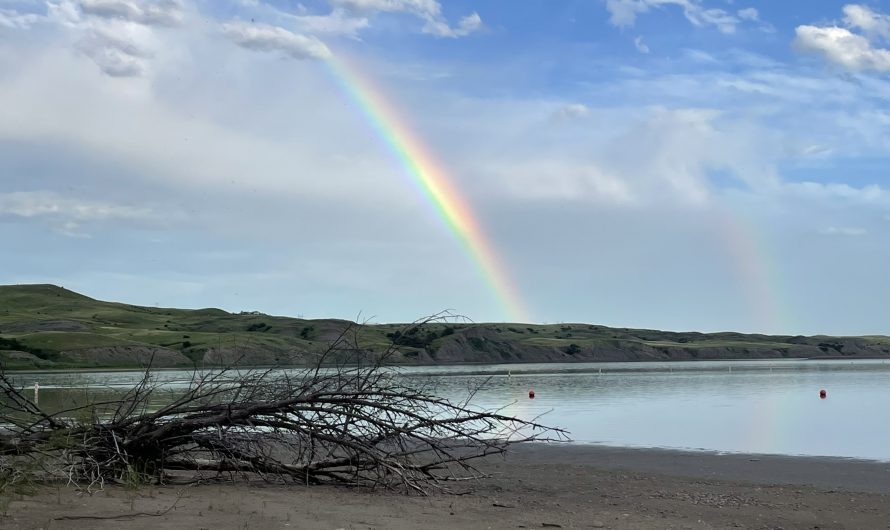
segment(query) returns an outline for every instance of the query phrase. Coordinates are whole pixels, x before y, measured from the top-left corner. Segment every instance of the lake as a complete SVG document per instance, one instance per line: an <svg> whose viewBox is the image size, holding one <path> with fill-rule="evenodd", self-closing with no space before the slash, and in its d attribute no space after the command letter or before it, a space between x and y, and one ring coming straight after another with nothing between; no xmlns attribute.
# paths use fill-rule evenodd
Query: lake
<svg viewBox="0 0 890 530"><path fill-rule="evenodd" d="M454 399L466 398L468 388L484 383L473 403L486 408L503 408L503 413L529 420L543 414L540 422L569 430L574 442L623 446L672 448L735 452L848 457L890 461L890 360L844 361L781 360L777 361L715 361L659 363L601 363L410 367L398 369L402 376L432 384L440 395ZM139 379L141 372L15 373L14 378L25 386L40 382L40 404L50 409L91 396L119 393ZM157 379L172 389L188 384L189 371L160 371ZM820 388L827 391L827 399L819 399ZM535 400L527 397L530 389L535 390Z"/></svg>

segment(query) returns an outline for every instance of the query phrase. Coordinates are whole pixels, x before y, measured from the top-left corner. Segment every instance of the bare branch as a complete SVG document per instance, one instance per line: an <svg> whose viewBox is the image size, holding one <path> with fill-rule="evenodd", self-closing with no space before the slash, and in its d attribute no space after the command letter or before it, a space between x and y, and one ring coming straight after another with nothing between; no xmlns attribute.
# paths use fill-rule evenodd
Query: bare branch
<svg viewBox="0 0 890 530"><path fill-rule="evenodd" d="M188 388L175 395L157 381L149 364L139 382L120 397L49 414L27 399L0 370L0 469L12 469L24 460L37 461L42 479L62 479L89 490L102 487L106 482L163 481L186 470L195 473L194 479L231 474L278 482L396 488L419 493L445 488L448 482L484 477L472 464L479 458L505 452L512 444L537 440L565 440L567 433L544 425L473 406L473 399L480 386L468 389L467 398L454 402L431 393L427 386L385 364L397 350L395 342L376 356L360 346L361 325L344 329L309 369L240 369L236 364L209 371L194 371ZM449 312L410 324L408 330L454 318Z"/></svg>

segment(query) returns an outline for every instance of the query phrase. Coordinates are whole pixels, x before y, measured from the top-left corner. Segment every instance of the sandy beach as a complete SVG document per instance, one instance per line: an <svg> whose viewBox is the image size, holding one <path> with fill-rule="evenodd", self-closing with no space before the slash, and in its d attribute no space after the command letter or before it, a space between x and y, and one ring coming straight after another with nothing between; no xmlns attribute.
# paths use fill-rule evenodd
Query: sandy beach
<svg viewBox="0 0 890 530"><path fill-rule="evenodd" d="M116 486L88 497L67 489L47 489L39 495L13 501L0 524L3 529L46 528L304 528L308 529L523 528L705 529L710 528L794 529L890 529L890 464L842 459L705 453L570 445L529 445L515 448L506 459L493 459L483 464L491 479L458 485L459 494L424 497L326 487L290 487L242 483L149 487L135 492Z"/></svg>

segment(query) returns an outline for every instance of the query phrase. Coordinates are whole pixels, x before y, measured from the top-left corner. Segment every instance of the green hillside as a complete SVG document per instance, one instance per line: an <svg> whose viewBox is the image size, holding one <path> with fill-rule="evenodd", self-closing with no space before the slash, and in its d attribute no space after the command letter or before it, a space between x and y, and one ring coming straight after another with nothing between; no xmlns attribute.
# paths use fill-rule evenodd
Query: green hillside
<svg viewBox="0 0 890 530"><path fill-rule="evenodd" d="M326 345L352 323L339 319L310 320L255 314L234 314L213 308L194 310L145 307L101 301L52 285L0 286L0 359L7 369L140 366L150 360L157 366L213 365L238 360L246 365L312 364ZM395 340L399 352L393 361L407 363L511 362L546 362L806 357L890 357L890 338L882 336L856 337L804 337L749 335L733 333L702 334L611 328L585 324L552 325L436 323L417 328L401 324L363 326L358 332L362 347L379 353Z"/></svg>

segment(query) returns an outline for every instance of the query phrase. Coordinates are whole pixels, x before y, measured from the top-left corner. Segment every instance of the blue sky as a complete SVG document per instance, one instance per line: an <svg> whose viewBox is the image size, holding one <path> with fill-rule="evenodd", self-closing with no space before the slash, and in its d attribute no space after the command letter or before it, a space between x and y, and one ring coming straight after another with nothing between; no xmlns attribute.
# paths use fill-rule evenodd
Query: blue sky
<svg viewBox="0 0 890 530"><path fill-rule="evenodd" d="M887 334L890 320L890 190L887 182L890 157L890 2L782 2L711 0L462 1L424 0L211 1L207 0L0 0L0 237L4 241L0 283L55 282L95 297L151 305L253 310L310 317L372 318L380 322L410 320L448 308L481 322L505 319L500 303L423 197L406 184L405 172L330 77L324 62L332 55L346 54L372 78L442 164L473 209L537 322L583 321L616 326L793 333Z"/></svg>

